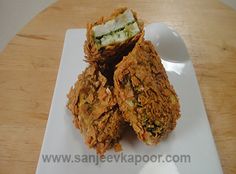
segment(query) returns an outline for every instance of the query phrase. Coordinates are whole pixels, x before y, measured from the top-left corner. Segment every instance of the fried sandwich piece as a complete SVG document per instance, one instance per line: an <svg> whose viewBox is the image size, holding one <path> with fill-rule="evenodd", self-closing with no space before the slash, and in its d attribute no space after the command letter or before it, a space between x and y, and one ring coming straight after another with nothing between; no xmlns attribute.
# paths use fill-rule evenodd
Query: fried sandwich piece
<svg viewBox="0 0 236 174"><path fill-rule="evenodd" d="M137 16L135 12L127 8L119 8L114 11L110 17L102 17L97 21L93 23L89 23L87 26L87 39L84 46L84 51L88 62L95 62L102 66L108 62L108 64L115 63L119 62L123 56L128 54L128 53L134 46L138 39L142 36L144 31L143 28L143 22L137 19Z"/></svg>
<svg viewBox="0 0 236 174"><path fill-rule="evenodd" d="M95 148L98 154L103 155L107 149L111 148L118 143L121 135L122 127L124 123L122 116L117 104L116 99L113 93L113 88L108 86L106 78L100 73L97 67L90 65L78 78L77 82L75 84L71 89L68 95L68 102L67 106L74 116L74 123L77 128L79 128L85 139L86 144L91 148Z"/></svg>
<svg viewBox="0 0 236 174"><path fill-rule="evenodd" d="M139 139L149 145L156 144L171 131L176 127L176 121L180 116L180 108L177 96L173 88L169 82L167 75L159 57L154 47L150 41L146 41L140 40L133 49L118 65L114 75L115 92L121 110L126 121L128 121L138 136Z"/></svg>

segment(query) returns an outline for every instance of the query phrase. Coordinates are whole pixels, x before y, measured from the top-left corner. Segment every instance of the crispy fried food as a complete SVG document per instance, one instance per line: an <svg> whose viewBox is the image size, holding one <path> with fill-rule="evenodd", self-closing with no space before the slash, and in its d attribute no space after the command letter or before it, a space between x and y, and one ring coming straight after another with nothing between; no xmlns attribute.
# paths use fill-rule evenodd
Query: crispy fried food
<svg viewBox="0 0 236 174"><path fill-rule="evenodd" d="M113 93L113 88L107 85L107 81L105 77L101 74L96 66L91 65L80 75L79 75L78 79L74 86L70 91L68 95L68 102L67 106L69 110L73 113L74 117L74 123L77 128L79 128L85 139L87 145L91 148L95 148L98 154L103 155L106 150L112 148L119 141L122 129L124 122L120 112L117 104L116 99Z"/></svg>
<svg viewBox="0 0 236 174"><path fill-rule="evenodd" d="M86 61L90 64L83 73L79 76L77 81L70 91L68 95L69 100L67 106L74 116L74 125L79 128L85 139L86 144L91 148L95 148L98 154L103 155L105 151L113 147L117 151L122 150L122 146L118 143L125 125L125 121L130 123L137 135L139 139L149 145L156 144L170 132L175 128L177 119L180 117L180 108L177 96L173 88L169 82L165 70L157 53L151 42L143 40L144 32L144 28L143 24L137 17L135 12L127 8L121 8L115 10L111 16L106 18L103 17L94 23L87 25L87 39L84 45L84 49Z"/></svg>
<svg viewBox="0 0 236 174"><path fill-rule="evenodd" d="M153 45L148 41L139 40L139 41L134 48L118 65L114 75L115 91L120 108L124 113L123 115L126 121L128 121L138 136L138 138L147 144L156 144L171 131L176 127L176 121L180 116L180 108L177 96L173 88L170 84L164 68L158 55Z"/></svg>
<svg viewBox="0 0 236 174"><path fill-rule="evenodd" d="M133 48L138 39L142 36L144 32L143 28L143 23L137 19L137 16L135 12L127 8L119 8L114 11L111 16L106 18L102 17L97 21L92 24L87 24L87 39L84 46L84 51L88 62L93 63L91 62L95 62L100 65L104 65L104 62L109 61L108 63L117 62Z"/></svg>

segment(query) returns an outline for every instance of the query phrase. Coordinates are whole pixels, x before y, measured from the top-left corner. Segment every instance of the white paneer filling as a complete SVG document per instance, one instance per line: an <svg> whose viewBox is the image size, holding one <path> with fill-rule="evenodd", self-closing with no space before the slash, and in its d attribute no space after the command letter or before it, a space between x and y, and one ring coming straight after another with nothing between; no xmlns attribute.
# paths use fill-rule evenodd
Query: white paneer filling
<svg viewBox="0 0 236 174"><path fill-rule="evenodd" d="M130 24L126 26L125 27L124 29L110 34L108 35L103 36L100 40L101 47L102 46L106 46L113 43L122 42L136 35L140 31L136 22L131 24Z"/></svg>
<svg viewBox="0 0 236 174"><path fill-rule="evenodd" d="M96 44L100 47L106 46L110 44L124 41L136 35L136 34L140 32L140 30L135 19L131 10L127 9L124 13L117 16L116 18L109 21L102 25L97 25L92 28L93 32L94 32L94 36Z"/></svg>

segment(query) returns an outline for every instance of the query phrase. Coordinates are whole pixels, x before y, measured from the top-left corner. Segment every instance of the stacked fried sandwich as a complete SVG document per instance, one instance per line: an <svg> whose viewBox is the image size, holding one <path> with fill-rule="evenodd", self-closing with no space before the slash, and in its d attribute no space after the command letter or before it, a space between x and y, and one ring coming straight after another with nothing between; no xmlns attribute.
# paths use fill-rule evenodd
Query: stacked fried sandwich
<svg viewBox="0 0 236 174"><path fill-rule="evenodd" d="M120 150L119 140L121 139L121 135L127 124L131 126L140 140L149 145L155 145L170 132L175 128L177 119L180 117L180 108L177 96L168 78L159 56L151 42L144 39L144 30L143 23L137 18L137 14L129 8L121 8L115 10L110 17L106 18L103 17L94 23L87 25L87 39L84 45L84 50L86 59L89 65L82 74L79 75L77 81L68 94L68 102L67 106L74 116L74 125L79 128L85 139L86 144L91 148L95 148L98 154L103 155L109 149L115 147L115 150Z"/></svg>

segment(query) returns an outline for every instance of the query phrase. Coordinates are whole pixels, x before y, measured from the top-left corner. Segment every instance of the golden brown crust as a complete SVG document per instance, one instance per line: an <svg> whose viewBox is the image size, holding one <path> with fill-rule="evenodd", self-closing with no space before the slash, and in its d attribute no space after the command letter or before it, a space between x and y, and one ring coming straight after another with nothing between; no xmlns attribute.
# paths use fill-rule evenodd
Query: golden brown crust
<svg viewBox="0 0 236 174"><path fill-rule="evenodd" d="M126 121L130 122L131 125L137 134L139 139L143 141L147 144L156 144L172 130L173 130L176 124L176 121L180 116L179 104L177 96L173 88L170 84L164 68L158 55L153 45L148 41L140 40L129 55L123 58L123 59L118 65L114 75L115 91L120 108L124 113L123 115Z"/></svg>
<svg viewBox="0 0 236 174"><path fill-rule="evenodd" d="M119 8L114 11L110 17L103 17L94 23L87 24L87 39L84 45L84 49L86 60L90 64L83 73L79 76L77 81L68 94L68 102L67 106L74 116L74 123L75 127L79 128L85 139L86 144L91 148L95 148L98 154L103 155L107 149L114 147L115 152L123 149L119 143L120 136L125 124L124 120L130 123L137 135L139 139L147 144L156 144L175 128L177 119L180 117L180 108L177 96L173 88L170 84L166 73L160 58L151 42L144 40L144 28L143 23L138 20L136 13L132 11L141 32L133 37L123 42L111 44L107 46L99 48L95 43L93 29L94 25L100 25L116 17L124 12L128 8Z"/></svg>
<svg viewBox="0 0 236 174"><path fill-rule="evenodd" d="M121 144L117 143L114 145L114 148L115 152L118 152L122 151L122 147Z"/></svg>
<svg viewBox="0 0 236 174"><path fill-rule="evenodd" d="M97 63L101 64L102 63L108 59L119 57L119 53L122 58L122 53L124 52L128 52L125 50L129 49L131 50L139 38L144 35L144 25L142 21L138 20L136 12L132 11L134 15L135 20L136 20L138 25L141 32L136 35L133 37L125 41L117 43L111 44L102 48L103 49L99 49L95 43L93 35L92 27L95 25L103 24L108 21L116 17L120 14L124 12L128 8L119 8L115 10L114 11L110 17L102 17L97 21L93 23L88 23L87 26L87 35L86 33L87 40L86 40L84 45L84 49L86 60L90 63Z"/></svg>
<svg viewBox="0 0 236 174"><path fill-rule="evenodd" d="M106 79L97 69L97 67L91 65L79 76L77 81L70 91L68 95L68 102L67 106L69 110L73 113L74 117L74 121L75 127L79 128L81 132L85 138L85 141L88 146L97 150L97 153L103 155L107 149L111 148L119 141L122 128L124 122L120 112L117 104L116 99L113 93L113 89L105 84L107 83Z"/></svg>

